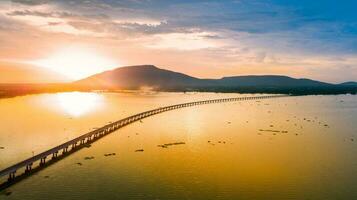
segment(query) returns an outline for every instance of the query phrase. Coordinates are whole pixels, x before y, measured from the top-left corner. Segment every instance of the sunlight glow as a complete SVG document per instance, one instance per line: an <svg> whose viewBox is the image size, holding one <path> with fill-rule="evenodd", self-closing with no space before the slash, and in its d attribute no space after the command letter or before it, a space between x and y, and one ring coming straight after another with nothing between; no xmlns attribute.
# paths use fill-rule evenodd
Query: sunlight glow
<svg viewBox="0 0 357 200"><path fill-rule="evenodd" d="M71 93L60 93L56 94L55 99L57 102L61 110L74 117L78 117L86 113L93 111L101 106L103 102L103 96L99 94L95 93L69 92Z"/></svg>
<svg viewBox="0 0 357 200"><path fill-rule="evenodd" d="M61 50L53 55L47 58L31 62L31 64L37 65L43 67L48 68L64 75L73 80L77 80L103 71L112 69L118 66L118 64L112 60L100 55L96 52L88 49L77 47L66 48Z"/></svg>

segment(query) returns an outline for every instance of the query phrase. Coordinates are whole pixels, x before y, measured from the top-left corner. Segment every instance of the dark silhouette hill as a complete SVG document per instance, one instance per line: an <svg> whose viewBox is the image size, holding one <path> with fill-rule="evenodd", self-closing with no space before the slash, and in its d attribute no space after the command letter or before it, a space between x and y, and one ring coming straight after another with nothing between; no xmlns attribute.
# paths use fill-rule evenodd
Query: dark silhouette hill
<svg viewBox="0 0 357 200"><path fill-rule="evenodd" d="M117 68L113 70L103 72L75 82L77 84L88 87L100 89L107 88L130 89L137 89L141 87L150 87L158 89L197 88L208 88L217 87L221 88L244 87L276 87L280 88L295 87L315 87L330 86L332 84L306 79L297 79L286 76L271 75L253 76L242 76L226 77L219 79L200 79L180 73L158 68L152 65L142 65L138 66L130 66Z"/></svg>
<svg viewBox="0 0 357 200"><path fill-rule="evenodd" d="M327 86L331 85L331 84L313 80L307 79L297 79L286 76L272 75L266 75L256 76L250 75L252 76L241 76L225 77L221 79L217 80L217 83L222 86L239 86L244 87L242 86L263 87L310 87L323 86Z"/></svg>
<svg viewBox="0 0 357 200"><path fill-rule="evenodd" d="M345 86L356 86L357 88L357 82L353 82L352 81L348 82L345 82L338 85Z"/></svg>
<svg viewBox="0 0 357 200"><path fill-rule="evenodd" d="M157 91L185 91L212 92L259 93L282 94L300 95L323 94L357 94L357 86L356 82L348 82L340 84L333 84L307 79L298 79L285 76L274 75L246 76L238 76L226 77L219 79L201 79L176 72L158 68L152 65L140 65L138 66L131 66L123 67L93 75L84 79L70 83L40 84L0 84L0 98L17 96L29 94L47 93L71 91L85 91L102 90L106 91L129 90L135 90L147 87Z"/></svg>
<svg viewBox="0 0 357 200"><path fill-rule="evenodd" d="M117 68L113 70L103 72L75 82L77 84L82 85L87 87L102 88L110 88L133 89L137 89L143 87L150 87L158 89L169 88L177 88L190 87L203 86L210 83L210 81L200 79L193 77L180 73L158 68L152 65L140 65L138 66L129 66Z"/></svg>

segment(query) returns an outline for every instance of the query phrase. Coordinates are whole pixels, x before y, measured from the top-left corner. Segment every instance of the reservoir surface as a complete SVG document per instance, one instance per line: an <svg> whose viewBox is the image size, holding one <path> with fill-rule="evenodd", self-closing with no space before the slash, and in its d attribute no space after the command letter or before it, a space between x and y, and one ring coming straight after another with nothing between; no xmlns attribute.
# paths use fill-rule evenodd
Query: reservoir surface
<svg viewBox="0 0 357 200"><path fill-rule="evenodd" d="M352 95L339 95L337 96L311 96L291 97L210 104L184 108L159 114L126 126L51 166L0 193L0 199L42 200L53 199L181 199L349 199L357 199L357 97ZM91 93L71 92L66 93L31 95L0 100L0 168L2 169L106 124L140 112L164 106L193 101L254 95L210 93L156 93L152 92L110 93Z"/></svg>

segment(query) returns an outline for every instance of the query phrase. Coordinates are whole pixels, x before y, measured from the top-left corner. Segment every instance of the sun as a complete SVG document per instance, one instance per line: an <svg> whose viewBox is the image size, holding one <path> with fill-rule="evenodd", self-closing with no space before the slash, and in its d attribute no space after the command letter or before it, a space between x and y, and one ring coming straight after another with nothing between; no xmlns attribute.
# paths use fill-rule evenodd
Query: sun
<svg viewBox="0 0 357 200"><path fill-rule="evenodd" d="M74 117L78 117L92 111L92 112L104 105L103 104L103 100L104 102L103 96L97 93L90 93L74 92L70 92L68 93L59 93L54 96L57 104L61 110L65 111L68 114Z"/></svg>
<svg viewBox="0 0 357 200"><path fill-rule="evenodd" d="M79 47L69 47L60 50L54 54L47 58L34 61L30 63L38 66L48 68L63 75L72 80L76 80L81 79L86 77L103 71L112 69L118 66L118 62L101 55L97 52L93 50Z"/></svg>

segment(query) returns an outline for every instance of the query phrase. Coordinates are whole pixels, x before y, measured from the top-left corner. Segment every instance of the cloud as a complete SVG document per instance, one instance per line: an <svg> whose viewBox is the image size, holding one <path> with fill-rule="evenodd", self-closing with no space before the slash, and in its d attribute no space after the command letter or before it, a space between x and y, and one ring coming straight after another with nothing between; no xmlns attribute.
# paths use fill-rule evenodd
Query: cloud
<svg viewBox="0 0 357 200"><path fill-rule="evenodd" d="M24 10L14 10L6 13L7 16L13 16L11 17L22 16L34 16L48 18L62 18L67 19L96 20L104 20L109 19L109 16L108 16L104 14L82 14L84 15L76 14L72 13L74 12L62 11L46 11L30 10L26 9Z"/></svg>
<svg viewBox="0 0 357 200"><path fill-rule="evenodd" d="M174 49L183 51L188 50L197 50L201 49L214 48L218 46L218 44L213 41L206 38L207 35L211 35L210 33L198 32L196 33L178 33L158 34L154 36L154 37L146 46L150 48L161 49Z"/></svg>
<svg viewBox="0 0 357 200"><path fill-rule="evenodd" d="M11 16L35 16L47 18L47 17L58 18L66 18L73 17L77 16L73 14L68 12L45 12L33 10L34 11L26 10L16 10L6 13L6 15Z"/></svg>
<svg viewBox="0 0 357 200"><path fill-rule="evenodd" d="M45 4L50 2L50 0L11 0L11 2L22 4L32 6L40 5Z"/></svg>
<svg viewBox="0 0 357 200"><path fill-rule="evenodd" d="M342 11L337 15L327 12L326 7L333 9L330 4L323 5L324 10L318 6L313 6L313 1L296 1L285 3L275 0L268 1L258 0L224 0L220 1L200 0L196 1L182 0L123 0L119 1L107 0L31 0L0 1L0 39L2 43L0 47L0 52L10 52L23 51L15 48L18 43L25 43L36 38L45 38L55 44L59 41L64 44L74 42L89 43L117 51L129 58L128 49L133 49L141 55L151 55L145 59L156 58L151 61L161 63L163 59L155 55L164 55L182 62L183 58L189 57L192 65L205 65L213 67L213 63L220 66L229 66L237 70L241 67L256 72L271 69L277 69L285 73L303 69L315 74L320 73L319 69L325 69L334 72L335 67L341 65L347 71L356 69L345 67L356 65L357 61L350 58L357 55L357 18L350 13L348 17ZM201 61L192 61L195 55ZM16 36L18 42L11 38ZM330 74L330 79L335 74ZM324 78L328 78L328 72Z"/></svg>

